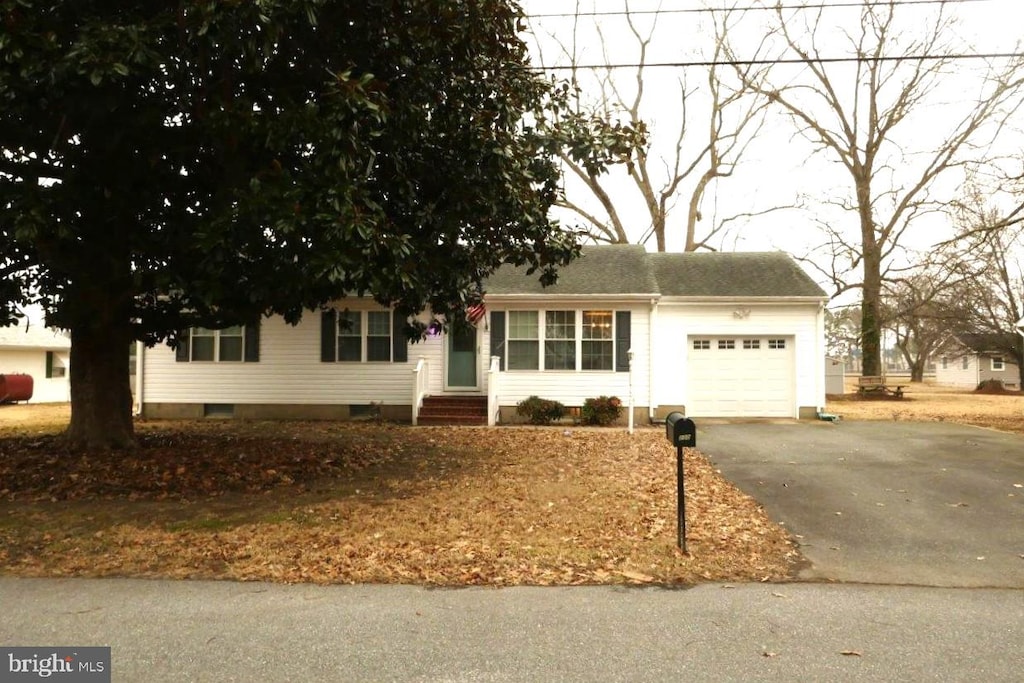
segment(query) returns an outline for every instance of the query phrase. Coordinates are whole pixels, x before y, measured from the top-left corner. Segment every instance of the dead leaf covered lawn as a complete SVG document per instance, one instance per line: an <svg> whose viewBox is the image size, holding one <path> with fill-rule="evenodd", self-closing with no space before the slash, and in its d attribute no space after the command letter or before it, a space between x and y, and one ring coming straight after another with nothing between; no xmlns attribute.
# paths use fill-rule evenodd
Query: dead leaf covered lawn
<svg viewBox="0 0 1024 683"><path fill-rule="evenodd" d="M141 423L139 449L129 454L74 454L63 452L51 432L0 435L0 572L29 576L135 576L331 583L363 582L447 585L582 584L690 584L706 581L785 580L799 556L785 531L767 519L757 503L723 479L696 450L685 454L688 555L676 550L675 452L659 429L641 429L631 436L618 429L518 428L412 428L407 426L335 423L209 421Z"/></svg>

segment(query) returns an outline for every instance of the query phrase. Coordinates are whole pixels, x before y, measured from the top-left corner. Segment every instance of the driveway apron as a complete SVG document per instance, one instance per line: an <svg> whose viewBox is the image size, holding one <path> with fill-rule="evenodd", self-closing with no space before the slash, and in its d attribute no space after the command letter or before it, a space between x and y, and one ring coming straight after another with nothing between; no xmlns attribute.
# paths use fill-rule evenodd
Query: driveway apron
<svg viewBox="0 0 1024 683"><path fill-rule="evenodd" d="M1024 437L985 429L945 423L882 422L702 423L698 420L698 447L728 479L763 505L768 515L792 532L810 566L801 569L797 578L808 580L957 587L1024 588Z"/></svg>

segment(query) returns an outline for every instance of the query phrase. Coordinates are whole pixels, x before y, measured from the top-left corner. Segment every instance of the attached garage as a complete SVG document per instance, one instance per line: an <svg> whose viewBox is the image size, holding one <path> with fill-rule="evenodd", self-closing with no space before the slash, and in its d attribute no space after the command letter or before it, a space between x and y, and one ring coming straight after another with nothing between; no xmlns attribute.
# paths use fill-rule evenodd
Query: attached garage
<svg viewBox="0 0 1024 683"><path fill-rule="evenodd" d="M796 417L795 385L796 381L796 368L794 360L794 338L789 336L717 335L701 335L688 338L687 414L696 417Z"/></svg>

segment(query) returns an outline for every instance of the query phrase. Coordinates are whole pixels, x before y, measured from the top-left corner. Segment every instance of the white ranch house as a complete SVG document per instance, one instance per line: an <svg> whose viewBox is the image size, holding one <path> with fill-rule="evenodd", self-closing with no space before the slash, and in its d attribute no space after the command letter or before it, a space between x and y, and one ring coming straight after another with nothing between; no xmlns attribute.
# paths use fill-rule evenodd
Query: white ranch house
<svg viewBox="0 0 1024 683"><path fill-rule="evenodd" d="M989 380L1000 380L1007 389L1020 389L1020 373L1017 365L1005 349L1014 347L1021 338L1016 333L1007 334L961 334L953 336L946 346L945 352L941 355L936 363L936 383L976 390L980 383Z"/></svg>
<svg viewBox="0 0 1024 683"><path fill-rule="evenodd" d="M640 245L586 246L581 257L560 271L559 283L545 289L523 270L505 266L485 283L486 315L474 326L439 334L410 345L396 332L401 321L369 299L340 300L332 311L309 312L296 327L275 316L254 327L211 331L194 329L177 351L162 347L138 350L136 402L143 416L347 419L374 412L387 419L418 421L424 402L447 396L471 396L485 406L488 423L516 421L515 405L532 394L578 407L588 398L612 394L632 403L636 420L659 419L676 409L691 417L815 417L825 402L824 292L784 253L724 253L648 254Z"/></svg>
<svg viewBox="0 0 1024 683"><path fill-rule="evenodd" d="M32 377L33 387L31 403L53 402L66 402L70 400L69 372L71 342L68 336L39 324L21 325L0 328L0 375L26 374Z"/></svg>

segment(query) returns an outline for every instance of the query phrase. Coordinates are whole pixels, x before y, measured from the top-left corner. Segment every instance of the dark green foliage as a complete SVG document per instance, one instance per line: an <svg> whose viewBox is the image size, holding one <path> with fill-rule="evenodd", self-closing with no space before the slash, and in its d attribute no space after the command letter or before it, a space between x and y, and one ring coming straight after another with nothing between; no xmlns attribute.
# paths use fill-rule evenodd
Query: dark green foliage
<svg viewBox="0 0 1024 683"><path fill-rule="evenodd" d="M581 410L581 416L584 424L605 426L614 423L622 413L622 402L617 396L600 396L586 399Z"/></svg>
<svg viewBox="0 0 1024 683"><path fill-rule="evenodd" d="M565 416L566 412L566 407L558 401L542 399L534 395L518 403L516 409L517 415L527 417L531 424L540 425L546 425Z"/></svg>
<svg viewBox="0 0 1024 683"><path fill-rule="evenodd" d="M571 136L575 154L601 160L600 145L558 131L565 93L529 69L525 46L517 36L522 13L510 0L287 0L236 2L210 0L11 0L0 8L0 325L14 323L28 304L41 304L50 323L73 331L72 387L116 377L120 397L122 370L114 357L96 364L95 349L124 349L132 338L156 344L195 324L218 328L277 312L290 321L346 293L366 294L408 315L429 305L439 314L462 309L484 278L503 262L531 265L546 283L578 250L574 237L547 219L560 181L551 153ZM129 410L121 396L116 411Z"/></svg>

